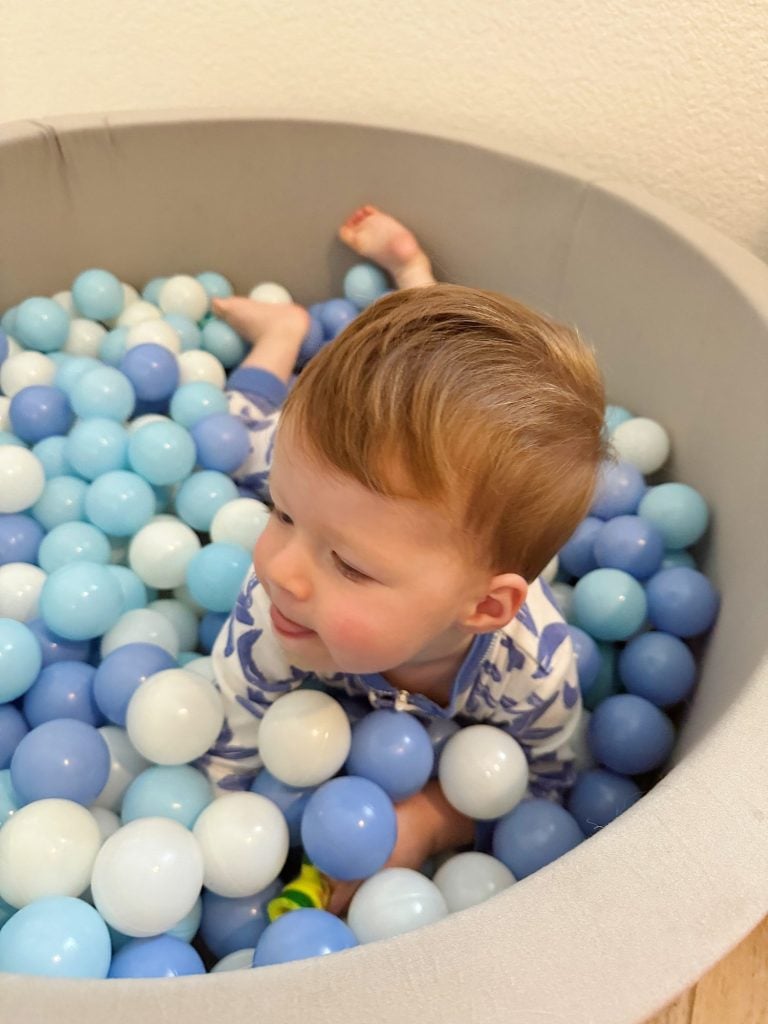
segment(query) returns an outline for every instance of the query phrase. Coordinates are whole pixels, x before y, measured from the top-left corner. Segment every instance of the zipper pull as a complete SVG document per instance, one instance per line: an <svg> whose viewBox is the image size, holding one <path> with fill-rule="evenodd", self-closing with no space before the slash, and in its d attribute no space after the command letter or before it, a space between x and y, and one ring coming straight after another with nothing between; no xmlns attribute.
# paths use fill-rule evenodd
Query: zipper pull
<svg viewBox="0 0 768 1024"><path fill-rule="evenodd" d="M410 700L410 693L405 690L399 690L396 694L393 707L395 711L407 711L411 709Z"/></svg>

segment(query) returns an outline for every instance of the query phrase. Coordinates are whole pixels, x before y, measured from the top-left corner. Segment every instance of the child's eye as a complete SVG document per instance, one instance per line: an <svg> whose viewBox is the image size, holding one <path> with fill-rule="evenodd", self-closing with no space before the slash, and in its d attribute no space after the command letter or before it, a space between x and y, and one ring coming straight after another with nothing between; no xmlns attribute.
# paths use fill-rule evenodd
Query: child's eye
<svg viewBox="0 0 768 1024"><path fill-rule="evenodd" d="M346 563L333 551L332 556L338 570L344 577L350 580L358 582L369 580L370 577Z"/></svg>
<svg viewBox="0 0 768 1024"><path fill-rule="evenodd" d="M283 525L293 525L293 521L290 516L275 507L273 507L272 511L275 516L277 521Z"/></svg>

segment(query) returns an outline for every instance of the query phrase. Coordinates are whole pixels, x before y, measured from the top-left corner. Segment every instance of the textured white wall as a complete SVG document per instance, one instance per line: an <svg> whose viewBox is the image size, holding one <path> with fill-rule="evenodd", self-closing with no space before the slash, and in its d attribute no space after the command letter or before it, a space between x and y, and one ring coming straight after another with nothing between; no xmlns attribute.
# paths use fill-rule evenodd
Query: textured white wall
<svg viewBox="0 0 768 1024"><path fill-rule="evenodd" d="M632 183L695 214L764 257L768 256L768 0L351 0L135 0L127 5L87 0L0 0L0 121L67 113L145 108L247 106L265 114L342 119L429 131L493 145L517 145L571 161L588 171Z"/></svg>

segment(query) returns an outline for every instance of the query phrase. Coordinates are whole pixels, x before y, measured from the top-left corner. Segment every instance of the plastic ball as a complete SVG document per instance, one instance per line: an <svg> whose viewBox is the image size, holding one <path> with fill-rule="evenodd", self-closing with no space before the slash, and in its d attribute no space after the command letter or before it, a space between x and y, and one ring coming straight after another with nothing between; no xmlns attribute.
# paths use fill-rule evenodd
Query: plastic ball
<svg viewBox="0 0 768 1024"><path fill-rule="evenodd" d="M52 299L41 297L32 297L22 302L17 309L13 334L25 348L45 353L61 349L67 340L70 321L70 316L61 306Z"/></svg>
<svg viewBox="0 0 768 1024"><path fill-rule="evenodd" d="M111 957L111 944L108 929L96 910L84 901L70 897L51 897L36 901L18 911L0 930L0 972L66 978L106 978Z"/></svg>
<svg viewBox="0 0 768 1024"><path fill-rule="evenodd" d="M560 567L562 571L576 577L581 577L598 567L594 552L594 544L603 527L603 522L597 518L588 516L579 524L574 532L558 553Z"/></svg>
<svg viewBox="0 0 768 1024"><path fill-rule="evenodd" d="M122 825L119 817L115 812L103 807L96 805L92 805L89 809L95 820L99 829L102 843Z"/></svg>
<svg viewBox="0 0 768 1024"><path fill-rule="evenodd" d="M24 716L31 728L58 718L72 718L95 727L101 725L104 719L94 700L93 689L94 667L81 661L60 661L43 668L33 684L24 694L23 705Z"/></svg>
<svg viewBox="0 0 768 1024"><path fill-rule="evenodd" d="M323 910L313 909L299 909L282 916L270 924L257 941L253 958L253 966L258 967L330 954L358 945L358 941L350 928L336 916Z"/></svg>
<svg viewBox="0 0 768 1024"><path fill-rule="evenodd" d="M668 459L670 451L670 441L666 430L656 421L642 417L634 417L615 426L611 435L612 446L620 459L635 466L646 476L658 471Z"/></svg>
<svg viewBox="0 0 768 1024"><path fill-rule="evenodd" d="M667 633L651 631L634 638L619 654L618 665L619 674L627 692L643 697L662 708L674 705L686 699L692 693L696 679L696 663L690 648L680 639Z"/></svg>
<svg viewBox="0 0 768 1024"><path fill-rule="evenodd" d="M56 365L53 360L37 352L25 351L8 357L0 365L0 388L5 396L11 399L21 390L29 386L38 385L49 385L53 383L56 375Z"/></svg>
<svg viewBox="0 0 768 1024"><path fill-rule="evenodd" d="M494 830L492 843L493 855L503 862L518 880L524 878L561 856L581 843L585 838L574 817L562 807L546 799L525 799L498 822Z"/></svg>
<svg viewBox="0 0 768 1024"><path fill-rule="evenodd" d="M22 622L27 622L37 616L41 591L47 577L42 568L26 563L10 563L0 567L0 617L10 618Z"/></svg>
<svg viewBox="0 0 768 1024"><path fill-rule="evenodd" d="M180 649L178 635L174 627L164 615L146 608L139 608L124 613L110 630L103 635L100 646L101 656L104 658L118 648L128 644L139 643L153 644L164 649L175 659Z"/></svg>
<svg viewBox="0 0 768 1024"><path fill-rule="evenodd" d="M563 619L568 623L572 623L573 619L573 599L574 587L569 584L555 581L549 588L551 593L553 603L560 613Z"/></svg>
<svg viewBox="0 0 768 1024"><path fill-rule="evenodd" d="M324 329L317 316L310 316L309 325L301 345L297 358L297 365L302 366L312 358L326 344L327 340Z"/></svg>
<svg viewBox="0 0 768 1024"><path fill-rule="evenodd" d="M599 567L623 570L639 580L645 580L659 569L664 553L664 540L660 531L650 522L638 516L617 516L601 526L593 545L594 556Z"/></svg>
<svg viewBox="0 0 768 1024"><path fill-rule="evenodd" d="M656 629L683 638L699 636L709 630L715 622L719 608L719 597L711 582L699 571L682 567L661 570L650 579L646 586L649 619Z"/></svg>
<svg viewBox="0 0 768 1024"><path fill-rule="evenodd" d="M54 570L45 581L40 598L40 613L46 624L54 632L65 639L76 640L91 639L104 633L116 623L122 611L122 593L118 583L107 567L96 563L83 561L69 563Z"/></svg>
<svg viewBox="0 0 768 1024"><path fill-rule="evenodd" d="M172 598L165 598L152 601L148 606L148 610L160 613L173 627L178 635L180 648L184 650L192 650L196 645L198 633L198 619L193 609L182 601Z"/></svg>
<svg viewBox="0 0 768 1024"><path fill-rule="evenodd" d="M210 298L225 298L234 294L234 289L230 281L223 275L215 271L206 271L196 275L196 279L202 284Z"/></svg>
<svg viewBox="0 0 768 1024"><path fill-rule="evenodd" d="M111 547L105 534L95 526L82 522L67 522L54 527L41 542L38 559L40 567L47 573L51 573L62 566L74 562L88 562L105 565L110 561Z"/></svg>
<svg viewBox="0 0 768 1024"><path fill-rule="evenodd" d="M135 392L128 378L114 367L102 366L84 373L73 385L70 392L70 399L73 410L80 418L102 417L124 422L132 414L135 404Z"/></svg>
<svg viewBox="0 0 768 1024"><path fill-rule="evenodd" d="M433 881L445 899L449 912L453 913L481 903L507 888L515 882L515 878L511 871L498 859L482 852L469 851L457 854L451 857L440 866L434 876Z"/></svg>
<svg viewBox="0 0 768 1024"><path fill-rule="evenodd" d="M200 649L209 652L213 649L216 639L228 617L227 613L207 612L200 621L198 633Z"/></svg>
<svg viewBox="0 0 768 1024"><path fill-rule="evenodd" d="M88 886L94 861L101 844L100 830L92 814L86 808L66 799L41 799L18 809L0 830L0 896L14 907L22 907L36 900L50 896L79 896Z"/></svg>
<svg viewBox="0 0 768 1024"><path fill-rule="evenodd" d="M182 351L181 338L170 322L164 319L151 319L132 326L128 329L125 340L126 356L135 348L151 345L155 351L162 350L167 358L156 356L163 377L173 365L176 369L176 379L178 379L178 367L174 357ZM153 387L149 371L149 364L155 360L149 354L145 354L137 360L129 360L128 365L145 387L151 391ZM173 359L173 364L167 360Z"/></svg>
<svg viewBox="0 0 768 1024"><path fill-rule="evenodd" d="M43 723L25 735L14 752L10 767L13 786L23 801L28 802L50 798L59 798L86 805L93 803L107 782L110 764L109 751L107 745L94 727L73 719L60 718Z"/></svg>
<svg viewBox="0 0 768 1024"><path fill-rule="evenodd" d="M0 770L7 769L14 751L23 737L29 731L29 727L23 715L15 705L8 703L0 704Z"/></svg>
<svg viewBox="0 0 768 1024"><path fill-rule="evenodd" d="M247 352L246 344L233 328L223 321L213 318L203 325L201 335L201 348L215 357L226 368L236 367L242 362Z"/></svg>
<svg viewBox="0 0 768 1024"><path fill-rule="evenodd" d="M145 937L157 935L171 928L191 910L199 896L203 878L203 859L199 845L190 831L177 822L164 818L141 818L126 824L106 840L97 855L92 874L91 889L96 908L108 924L124 934L136 937Z"/></svg>
<svg viewBox="0 0 768 1024"><path fill-rule="evenodd" d="M113 957L108 975L109 978L165 978L205 973L205 967L200 956L190 944L168 934L164 934L145 938L138 938L128 941Z"/></svg>
<svg viewBox="0 0 768 1024"><path fill-rule="evenodd" d="M9 769L0 770L0 828L21 808L23 802L13 788L12 782ZM0 897L0 927L3 922L3 907L8 905Z"/></svg>
<svg viewBox="0 0 768 1024"><path fill-rule="evenodd" d="M159 291L158 302L161 310L165 313L176 313L190 318L195 321L199 321L208 310L209 306L208 294L202 284L194 278L188 275L175 275L167 279Z"/></svg>
<svg viewBox="0 0 768 1024"><path fill-rule="evenodd" d="M204 867L204 884L207 889L221 896L231 897L246 897L260 892L273 882L283 868L288 851L288 829L283 815L271 801L255 793L240 792L227 794L211 802L199 815L192 831L202 852Z"/></svg>
<svg viewBox="0 0 768 1024"><path fill-rule="evenodd" d="M227 502L216 511L209 525L211 540L215 542L234 544L250 552L266 526L269 519L269 510L264 504L255 499L239 497ZM2 559L2 520L0 520L0 559Z"/></svg>
<svg viewBox="0 0 768 1024"><path fill-rule="evenodd" d="M637 631L645 620L647 606L645 593L641 584L627 573L616 569L601 568L591 572L578 581L574 589L574 610L575 623L596 639L614 641L627 639Z"/></svg>
<svg viewBox="0 0 768 1024"><path fill-rule="evenodd" d="M233 951L233 952L223 957L211 967L210 973L217 973L249 969L252 967L252 962L255 951L255 947L248 947Z"/></svg>
<svg viewBox="0 0 768 1024"><path fill-rule="evenodd" d="M142 299L125 304L124 309L112 323L113 326L130 328L137 324L150 320L162 318L162 312L158 305Z"/></svg>
<svg viewBox="0 0 768 1024"><path fill-rule="evenodd" d="M11 400L9 413L12 429L19 438L29 444L33 444L52 435L61 435L66 434L73 422L73 414L66 395L59 389L50 385L32 385L19 390Z"/></svg>
<svg viewBox="0 0 768 1024"><path fill-rule="evenodd" d="M95 670L93 681L93 694L96 705L109 721L119 726L125 726L127 708L131 698L140 685L156 673L176 667L176 661L165 649L149 643L130 643L119 647L106 656Z"/></svg>
<svg viewBox="0 0 768 1024"><path fill-rule="evenodd" d="M598 642L597 646L600 659L600 666L597 677L590 689L583 694L583 703L585 708L591 711L610 695L619 692L621 686L616 667L617 657L617 648L613 643Z"/></svg>
<svg viewBox="0 0 768 1024"><path fill-rule="evenodd" d="M262 719L259 731L259 748L264 765L276 778L290 786L301 787L318 785L334 776L344 763L349 753L351 738L349 722L340 704L328 695L316 691L300 689L284 695L269 706Z"/></svg>
<svg viewBox="0 0 768 1024"><path fill-rule="evenodd" d="M289 303L293 301L291 294L284 286L274 282L261 282L249 291L249 298L258 302L263 302L276 304Z"/></svg>
<svg viewBox="0 0 768 1024"><path fill-rule="evenodd" d="M669 757L674 743L675 731L670 719L657 707L643 698L632 694L618 694L606 698L594 711L590 722L589 737L590 746L598 762L615 772L625 775L637 775L659 768Z"/></svg>
<svg viewBox="0 0 768 1024"><path fill-rule="evenodd" d="M98 359L87 356L76 356L67 353L57 365L54 381L55 386L70 396L75 383L80 380L85 373L98 369L101 364Z"/></svg>
<svg viewBox="0 0 768 1024"><path fill-rule="evenodd" d="M195 530L202 532L209 532L213 519L217 512L229 503L234 502L238 496L237 486L225 473L212 470L203 470L193 474L180 486L175 498L176 512L182 520Z"/></svg>
<svg viewBox="0 0 768 1024"><path fill-rule="evenodd" d="M32 515L47 531L62 523L81 520L84 518L85 498L88 487L86 482L74 476L65 475L48 480L45 484L39 497L30 510Z"/></svg>
<svg viewBox="0 0 768 1024"><path fill-rule="evenodd" d="M148 767L148 763L132 745L125 730L113 725L104 725L97 730L107 746L110 762L108 779L95 801L96 805L114 811L119 811L124 793L135 778Z"/></svg>
<svg viewBox="0 0 768 1024"><path fill-rule="evenodd" d="M189 318L176 313L170 313L165 315L164 319L174 330L180 338L181 344L181 351L185 352L199 348L201 343L201 332L197 324Z"/></svg>
<svg viewBox="0 0 768 1024"><path fill-rule="evenodd" d="M215 413L222 414L228 412L228 400L220 388L204 380L194 380L180 386L173 395L170 404L170 414L174 421L186 428L191 428L200 420Z"/></svg>
<svg viewBox="0 0 768 1024"><path fill-rule="evenodd" d="M47 480L65 474L72 475L74 470L65 453L67 437L55 435L37 442L32 448L33 453L41 462Z"/></svg>
<svg viewBox="0 0 768 1024"><path fill-rule="evenodd" d="M334 338L356 318L359 311L357 307L347 299L333 298L322 303L318 312L318 317L323 327L326 337L330 339Z"/></svg>
<svg viewBox="0 0 768 1024"><path fill-rule="evenodd" d="M189 564L200 550L200 541L191 528L178 520L169 518L151 521L137 532L131 541L128 553L129 566L146 584L162 589L172 589L185 581Z"/></svg>
<svg viewBox="0 0 768 1024"><path fill-rule="evenodd" d="M143 288L141 294L142 299L156 306L158 305L159 293L161 288L168 278L160 276L150 279Z"/></svg>
<svg viewBox="0 0 768 1024"><path fill-rule="evenodd" d="M170 765L186 763L204 754L212 745L220 732L224 718L221 697L213 685L198 675L182 669L166 669L148 678L134 693L129 702L126 714L126 729L133 745L146 758L158 764Z"/></svg>
<svg viewBox="0 0 768 1024"><path fill-rule="evenodd" d="M150 485L140 475L124 470L115 470L103 474L91 483L84 495L84 513L93 524L111 536L118 537L132 536L148 524L155 512L156 502L155 495Z"/></svg>
<svg viewBox="0 0 768 1024"><path fill-rule="evenodd" d="M250 554L238 546L221 543L210 543L197 552L188 562L186 570L186 582L192 596L197 603L208 610L218 612L228 612L233 608L242 584L251 564Z"/></svg>
<svg viewBox="0 0 768 1024"><path fill-rule="evenodd" d="M298 846L301 841L301 821L304 810L311 795L315 792L317 787L292 787L287 785L274 777L266 768L262 768L256 776L250 787L250 792L263 796L270 800L278 807L285 817L289 830L289 841L291 846Z"/></svg>
<svg viewBox="0 0 768 1024"><path fill-rule="evenodd" d="M407 868L388 868L365 881L353 896L346 921L360 943L365 943L393 937L436 922L446 917L449 911L445 899L437 886L422 874Z"/></svg>
<svg viewBox="0 0 768 1024"><path fill-rule="evenodd" d="M120 369L132 383L138 399L146 401L161 401L170 397L177 387L179 380L178 364L174 354L165 347L152 343L141 344L131 348L129 334L128 349L120 364Z"/></svg>
<svg viewBox="0 0 768 1024"><path fill-rule="evenodd" d="M90 319L74 318L70 323L68 337L63 349L65 353L78 357L84 357L96 359L99 357L102 343L107 333L106 329L100 324Z"/></svg>
<svg viewBox="0 0 768 1024"><path fill-rule="evenodd" d="M625 777L603 769L593 769L580 774L568 797L567 809L574 817L585 835L589 836L607 825L640 799L642 792L635 782Z"/></svg>
<svg viewBox="0 0 768 1024"><path fill-rule="evenodd" d="M222 897L206 889L202 896L202 912L200 935L207 948L217 957L223 957L250 946L252 954L245 966L251 966L253 948L269 922L266 905L277 896L282 888L278 879L261 891L249 896L234 898Z"/></svg>
<svg viewBox="0 0 768 1024"><path fill-rule="evenodd" d="M620 406L607 404L605 409L604 422L606 431L609 435L622 423L634 417L633 414L625 408Z"/></svg>
<svg viewBox="0 0 768 1024"><path fill-rule="evenodd" d="M495 726L481 724L464 727L449 739L442 753L438 767L438 776L445 798L460 812L476 819L485 820L497 818L511 810L523 798L528 782L528 763L520 745L512 736Z"/></svg>
<svg viewBox="0 0 768 1024"><path fill-rule="evenodd" d="M434 759L432 745L426 730L417 719L405 713L383 709L373 711L361 719L352 730L350 751L346 763L346 769L349 774L363 777L375 782L396 802L421 790L431 776Z"/></svg>
<svg viewBox="0 0 768 1024"><path fill-rule="evenodd" d="M42 653L34 634L25 624L9 618L0 618L0 702L4 703L15 699L27 691L39 674L42 664Z"/></svg>
<svg viewBox="0 0 768 1024"><path fill-rule="evenodd" d="M128 460L131 468L151 484L159 485L180 483L191 473L196 461L195 445L188 431L172 421L150 423L131 433L128 444Z"/></svg>
<svg viewBox="0 0 768 1024"><path fill-rule="evenodd" d="M397 835L397 823L395 811L390 799L380 786L366 779L354 776L345 776L330 780L320 786L310 798L304 811L301 826L302 844L310 860L323 872L335 878L349 880L368 877L383 867L393 850Z"/></svg>
<svg viewBox="0 0 768 1024"><path fill-rule="evenodd" d="M41 618L30 619L26 624L36 639L42 655L42 662L43 666L56 662L72 660L77 661L87 661L91 653L91 644L89 640L75 641L64 638L52 632Z"/></svg>
<svg viewBox="0 0 768 1024"><path fill-rule="evenodd" d="M96 320L106 320L116 317L121 313L124 303L124 295L121 283L117 277L108 271L94 268L81 272L74 281L72 287L72 299L78 311L84 316Z"/></svg>
<svg viewBox="0 0 768 1024"><path fill-rule="evenodd" d="M42 495L45 485L44 469L39 459L25 448L7 445L1 445L0 450L0 513L16 513L28 509L35 504Z"/></svg>
<svg viewBox="0 0 768 1024"><path fill-rule="evenodd" d="M65 458L78 474L88 480L93 480L109 472L123 470L127 464L128 435L123 426L115 421L101 417L93 417L79 422L75 425L66 441L64 452Z"/></svg>
<svg viewBox="0 0 768 1024"><path fill-rule="evenodd" d="M345 275L343 283L344 296L360 311L388 292L391 286L388 278L384 271L372 263L359 263L350 268Z"/></svg>
<svg viewBox="0 0 768 1024"><path fill-rule="evenodd" d="M113 576L118 582L123 596L123 607L126 612L133 610L145 608L149 599L148 589L133 571L125 566L112 564L107 567Z"/></svg>
<svg viewBox="0 0 768 1024"><path fill-rule="evenodd" d="M604 462L601 468L592 504L590 508L590 515L603 519L608 519L616 516L635 513L647 488L643 476L637 467L625 462Z"/></svg>
<svg viewBox="0 0 768 1024"><path fill-rule="evenodd" d="M198 349L181 353L178 359L181 385L185 385L194 382L205 382L222 390L226 383L226 373L220 361L210 353Z"/></svg>
<svg viewBox="0 0 768 1024"><path fill-rule="evenodd" d="M191 829L200 814L213 798L211 785L203 773L189 765L158 765L149 767L134 778L126 790L121 804L121 816L124 823L143 817L165 817L170 818Z"/></svg>
<svg viewBox="0 0 768 1024"><path fill-rule="evenodd" d="M597 680L601 665L600 653L597 644L590 635L578 627L570 625L568 629L572 644L577 667L579 685L582 695L589 692Z"/></svg>
<svg viewBox="0 0 768 1024"><path fill-rule="evenodd" d="M221 413L208 416L198 421L190 430L196 447L198 464L205 469L216 470L226 473L232 473L247 458L250 448L250 437L247 429L242 420L227 413Z"/></svg>
<svg viewBox="0 0 768 1024"><path fill-rule="evenodd" d="M653 523L661 533L666 548L673 550L689 547L701 538L707 529L709 518L708 506L698 491L688 485L680 483L666 483L650 489L639 504L638 513L641 517Z"/></svg>

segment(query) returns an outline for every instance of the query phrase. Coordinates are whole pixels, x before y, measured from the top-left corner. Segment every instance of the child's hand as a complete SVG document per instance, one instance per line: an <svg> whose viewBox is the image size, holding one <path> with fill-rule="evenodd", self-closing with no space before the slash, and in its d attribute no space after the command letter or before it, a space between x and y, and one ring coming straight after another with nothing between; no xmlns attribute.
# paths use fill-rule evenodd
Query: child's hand
<svg viewBox="0 0 768 1024"><path fill-rule="evenodd" d="M396 805L397 821L397 839L393 852L384 867L404 867L418 870L427 858L443 851L471 842L474 834L473 822L453 808L445 799L437 781L433 780L421 791ZM332 913L341 914L346 911L350 901L362 881L333 882L333 890L328 908Z"/></svg>

